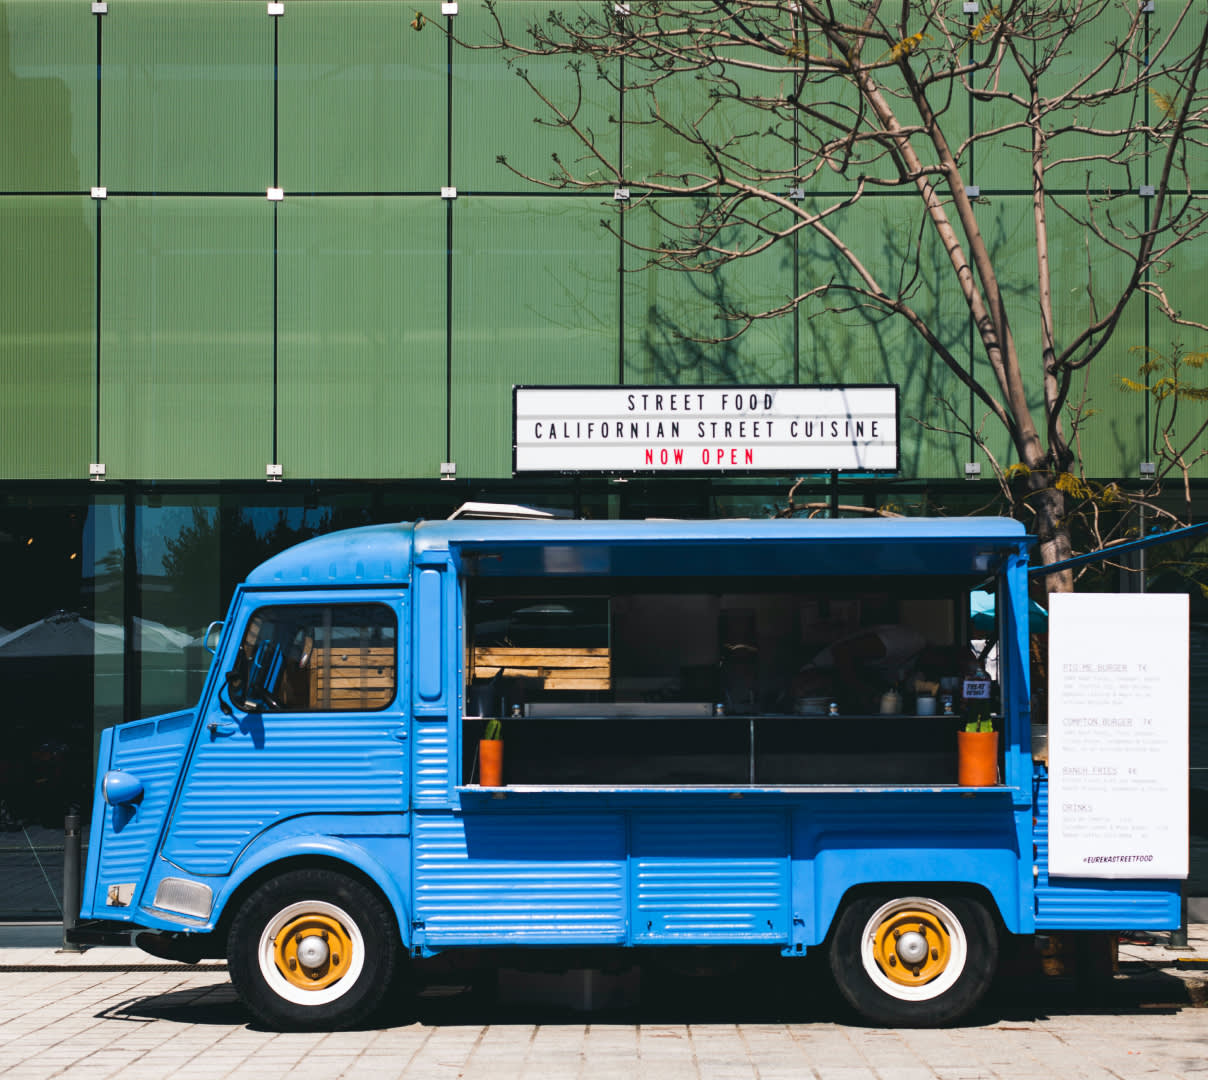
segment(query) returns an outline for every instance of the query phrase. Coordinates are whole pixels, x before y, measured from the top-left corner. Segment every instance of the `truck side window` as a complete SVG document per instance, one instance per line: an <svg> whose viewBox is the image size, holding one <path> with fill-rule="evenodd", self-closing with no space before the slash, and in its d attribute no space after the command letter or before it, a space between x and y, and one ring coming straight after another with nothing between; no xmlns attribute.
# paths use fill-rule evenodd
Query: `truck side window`
<svg viewBox="0 0 1208 1080"><path fill-rule="evenodd" d="M397 663L397 620L391 608L380 604L335 604L331 605L284 605L258 608L249 619L236 660L226 679L233 703L246 711L356 711L384 709L395 700Z"/></svg>

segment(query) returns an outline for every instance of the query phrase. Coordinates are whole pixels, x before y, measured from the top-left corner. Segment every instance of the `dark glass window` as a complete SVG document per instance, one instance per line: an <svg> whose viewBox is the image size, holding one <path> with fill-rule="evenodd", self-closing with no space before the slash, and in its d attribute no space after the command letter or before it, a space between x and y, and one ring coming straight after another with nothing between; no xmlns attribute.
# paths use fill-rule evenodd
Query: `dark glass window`
<svg viewBox="0 0 1208 1080"><path fill-rule="evenodd" d="M950 693L960 714L959 683L976 662L967 639L968 581L944 577L790 577L778 576L473 580L468 589L462 776L475 783L479 741L488 727L505 741L504 780L510 784L722 785L955 783L955 717L942 715L941 696ZM832 702L842 719L830 716Z"/></svg>
<svg viewBox="0 0 1208 1080"><path fill-rule="evenodd" d="M391 609L382 604L343 604L335 605L286 605L258 608L249 619L234 666L226 678L233 702L246 711L356 711L384 709L395 700L397 663L397 621Z"/></svg>

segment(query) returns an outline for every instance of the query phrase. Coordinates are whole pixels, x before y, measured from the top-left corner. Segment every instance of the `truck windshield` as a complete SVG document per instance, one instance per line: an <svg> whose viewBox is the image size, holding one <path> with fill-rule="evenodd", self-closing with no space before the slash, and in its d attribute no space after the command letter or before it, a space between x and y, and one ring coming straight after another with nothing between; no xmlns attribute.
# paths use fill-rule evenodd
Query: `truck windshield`
<svg viewBox="0 0 1208 1080"><path fill-rule="evenodd" d="M356 711L384 709L394 701L396 690L397 650L397 620L391 608L381 604L282 605L259 608L249 618L234 665L225 677L233 703L246 711Z"/></svg>

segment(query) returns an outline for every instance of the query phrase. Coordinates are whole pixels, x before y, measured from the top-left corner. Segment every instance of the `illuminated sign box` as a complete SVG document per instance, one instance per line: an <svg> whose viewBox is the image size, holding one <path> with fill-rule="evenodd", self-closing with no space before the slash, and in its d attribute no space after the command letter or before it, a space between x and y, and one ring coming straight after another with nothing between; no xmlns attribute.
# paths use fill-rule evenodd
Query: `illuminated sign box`
<svg viewBox="0 0 1208 1080"><path fill-rule="evenodd" d="M816 472L897 472L899 468L899 411L897 386L624 386L596 387L516 386L513 395L513 474L792 474Z"/></svg>

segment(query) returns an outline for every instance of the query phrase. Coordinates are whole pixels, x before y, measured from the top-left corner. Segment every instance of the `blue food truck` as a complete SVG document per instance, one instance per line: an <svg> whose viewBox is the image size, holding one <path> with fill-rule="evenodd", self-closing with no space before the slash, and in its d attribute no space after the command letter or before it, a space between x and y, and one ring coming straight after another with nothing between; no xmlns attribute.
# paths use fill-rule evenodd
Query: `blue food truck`
<svg viewBox="0 0 1208 1080"><path fill-rule="evenodd" d="M336 1028L360 1021L400 977L461 954L495 959L645 948L744 947L793 960L822 949L841 995L863 1017L882 1024L935 1025L956 1021L982 998L1009 938L1063 930L1172 929L1180 924L1179 881L1049 879L1047 769L1032 753L1027 574L1031 540L1019 523L997 518L719 521L455 520L372 526L320 536L266 561L236 591L197 707L120 725L103 732L77 941L110 940L119 931L153 954L183 960L225 955L236 990L259 1021L278 1028ZM998 657L992 673L970 647L969 594L994 592ZM989 776L963 782L957 739L972 717L995 729ZM503 777L488 776L484 738L504 745Z"/></svg>

